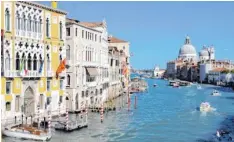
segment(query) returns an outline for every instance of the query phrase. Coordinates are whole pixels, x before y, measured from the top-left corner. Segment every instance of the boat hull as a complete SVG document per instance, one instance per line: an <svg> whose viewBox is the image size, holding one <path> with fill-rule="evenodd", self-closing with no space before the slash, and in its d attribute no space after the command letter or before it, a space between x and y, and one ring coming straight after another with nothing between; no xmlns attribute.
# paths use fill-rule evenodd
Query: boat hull
<svg viewBox="0 0 234 142"><path fill-rule="evenodd" d="M28 133L20 132L16 132L9 130L3 130L2 132L4 136L12 137L22 139L34 140L39 141L47 141L51 139L51 134L43 136L40 136Z"/></svg>

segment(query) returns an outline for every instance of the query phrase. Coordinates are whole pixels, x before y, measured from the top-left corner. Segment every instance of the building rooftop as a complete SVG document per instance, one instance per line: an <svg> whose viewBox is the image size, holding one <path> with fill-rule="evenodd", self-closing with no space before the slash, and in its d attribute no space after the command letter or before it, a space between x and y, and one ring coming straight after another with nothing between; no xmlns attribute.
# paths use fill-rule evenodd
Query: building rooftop
<svg viewBox="0 0 234 142"><path fill-rule="evenodd" d="M79 22L79 24L90 28L101 27L105 26L104 25L103 22Z"/></svg>
<svg viewBox="0 0 234 142"><path fill-rule="evenodd" d="M221 72L229 69L223 68L215 68L212 70L210 71L217 72Z"/></svg>
<svg viewBox="0 0 234 142"><path fill-rule="evenodd" d="M108 42L111 43L126 43L128 42L121 39L115 38L117 37L109 36L108 38Z"/></svg>

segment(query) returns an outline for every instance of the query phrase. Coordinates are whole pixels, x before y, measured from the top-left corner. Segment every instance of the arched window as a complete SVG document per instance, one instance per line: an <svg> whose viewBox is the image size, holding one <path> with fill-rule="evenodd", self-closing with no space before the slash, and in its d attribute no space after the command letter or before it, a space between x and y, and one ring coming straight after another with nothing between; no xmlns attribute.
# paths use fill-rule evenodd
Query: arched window
<svg viewBox="0 0 234 142"><path fill-rule="evenodd" d="M24 31L24 23L25 25L24 21L24 17L25 17L23 12L21 22L20 26L22 27L20 27L22 31L23 29Z"/></svg>
<svg viewBox="0 0 234 142"><path fill-rule="evenodd" d="M31 31L31 22L32 22L30 14L28 16L28 21L27 28L28 26L28 31Z"/></svg>
<svg viewBox="0 0 234 142"><path fill-rule="evenodd" d="M67 86L70 86L70 75L68 73L67 78Z"/></svg>
<svg viewBox="0 0 234 142"><path fill-rule="evenodd" d="M32 32L37 32L37 21L35 20L37 20L35 15L34 14L34 18L33 21L34 19L33 23L34 31Z"/></svg>
<svg viewBox="0 0 234 142"><path fill-rule="evenodd" d="M32 61L30 53L28 55L28 61L27 63L28 67L27 65L29 71L30 70L32 69L31 66Z"/></svg>
<svg viewBox="0 0 234 142"><path fill-rule="evenodd" d="M47 71L50 71L50 57L48 53L47 56Z"/></svg>
<svg viewBox="0 0 234 142"><path fill-rule="evenodd" d="M68 44L66 51L66 56L67 60L70 60L70 46Z"/></svg>
<svg viewBox="0 0 234 142"><path fill-rule="evenodd" d="M16 56L16 70L20 70L20 62L19 53L17 51Z"/></svg>
<svg viewBox="0 0 234 142"><path fill-rule="evenodd" d="M38 31L40 34L41 32L42 20L40 16L39 21L39 23L38 28L39 26Z"/></svg>
<svg viewBox="0 0 234 142"><path fill-rule="evenodd" d="M22 23L23 28L22 28L25 32L26 30L26 24L27 22L25 14L23 14L23 20L22 18L23 25Z"/></svg>
<svg viewBox="0 0 234 142"><path fill-rule="evenodd" d="M24 69L26 69L26 62L27 62L25 58L25 54L23 52L22 57L23 63L22 64Z"/></svg>
<svg viewBox="0 0 234 142"><path fill-rule="evenodd" d="M20 16L18 10L16 13L16 29L19 30L20 30Z"/></svg>
<svg viewBox="0 0 234 142"><path fill-rule="evenodd" d="M59 57L60 63L62 60L62 55L60 55Z"/></svg>
<svg viewBox="0 0 234 142"><path fill-rule="evenodd" d="M10 70L10 55L8 49L6 52L5 64L5 68L6 70Z"/></svg>
<svg viewBox="0 0 234 142"><path fill-rule="evenodd" d="M5 27L6 31L10 31L10 13L8 8L6 8L5 13Z"/></svg>
<svg viewBox="0 0 234 142"><path fill-rule="evenodd" d="M60 40L62 40L62 33L63 29L62 31L63 26L62 28L62 22L60 20Z"/></svg>
<svg viewBox="0 0 234 142"><path fill-rule="evenodd" d="M49 18L47 18L46 21L46 37L49 37Z"/></svg>
<svg viewBox="0 0 234 142"><path fill-rule="evenodd" d="M37 58L36 54L34 54L33 61L33 70L36 71L37 69Z"/></svg>

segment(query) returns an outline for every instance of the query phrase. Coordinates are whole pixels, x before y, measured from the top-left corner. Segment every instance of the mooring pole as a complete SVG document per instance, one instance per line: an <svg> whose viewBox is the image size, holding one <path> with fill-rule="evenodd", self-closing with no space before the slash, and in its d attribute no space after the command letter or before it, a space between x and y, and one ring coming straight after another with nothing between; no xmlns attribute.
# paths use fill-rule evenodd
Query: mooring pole
<svg viewBox="0 0 234 142"><path fill-rule="evenodd" d="M68 107L66 110L66 129L68 132L68 118L69 120L68 115Z"/></svg>
<svg viewBox="0 0 234 142"><path fill-rule="evenodd" d="M16 125L17 118L15 115L15 123Z"/></svg>
<svg viewBox="0 0 234 142"><path fill-rule="evenodd" d="M23 124L23 113L22 115L22 126Z"/></svg>
<svg viewBox="0 0 234 142"><path fill-rule="evenodd" d="M100 114L101 120L101 124L103 121L103 105L102 103L101 108Z"/></svg>
<svg viewBox="0 0 234 142"><path fill-rule="evenodd" d="M44 128L46 131L46 117L44 117Z"/></svg>
<svg viewBox="0 0 234 142"><path fill-rule="evenodd" d="M136 110L137 102L137 96L135 94L135 108Z"/></svg>

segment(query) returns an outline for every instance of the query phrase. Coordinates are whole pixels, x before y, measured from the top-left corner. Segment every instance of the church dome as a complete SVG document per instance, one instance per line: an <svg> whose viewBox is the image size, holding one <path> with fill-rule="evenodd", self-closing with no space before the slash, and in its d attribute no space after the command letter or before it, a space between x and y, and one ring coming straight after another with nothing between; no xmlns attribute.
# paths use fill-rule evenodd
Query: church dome
<svg viewBox="0 0 234 142"><path fill-rule="evenodd" d="M199 54L199 56L209 56L209 54L207 50L203 49L202 49Z"/></svg>
<svg viewBox="0 0 234 142"><path fill-rule="evenodd" d="M191 44L190 40L191 39L187 36L185 40L185 44L181 47L179 53L179 57L182 56L188 56L186 55L192 56L196 56L196 51L195 47Z"/></svg>

